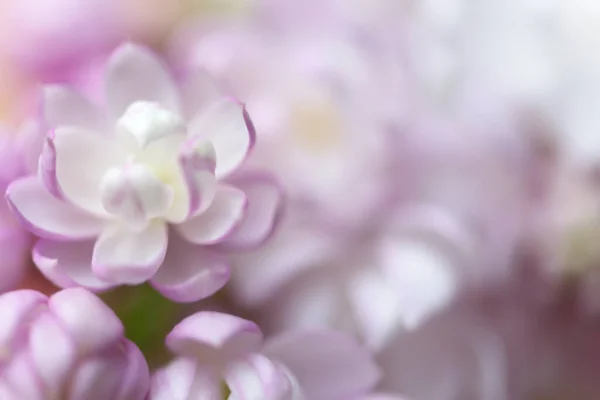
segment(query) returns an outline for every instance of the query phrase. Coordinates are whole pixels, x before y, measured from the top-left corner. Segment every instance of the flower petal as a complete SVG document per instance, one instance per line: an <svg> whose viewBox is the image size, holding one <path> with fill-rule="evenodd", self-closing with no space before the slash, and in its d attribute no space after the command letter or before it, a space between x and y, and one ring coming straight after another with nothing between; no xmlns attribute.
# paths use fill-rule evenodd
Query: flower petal
<svg viewBox="0 0 600 400"><path fill-rule="evenodd" d="M274 177L268 174L261 174L255 173L237 177L231 181L234 185L244 191L248 199L248 208L242 222L235 230L221 245L227 248L239 248L246 249L258 247L271 236L280 218L283 208L283 190Z"/></svg>
<svg viewBox="0 0 600 400"><path fill-rule="evenodd" d="M106 211L126 222L132 229L139 230L144 228L152 218L163 217L172 204L174 194L172 188L162 183L146 166L139 164L129 164L123 168L113 168L107 171L101 182L100 191L103 206Z"/></svg>
<svg viewBox="0 0 600 400"><path fill-rule="evenodd" d="M143 231L134 231L122 226L115 226L106 230L97 240L93 250L92 265L93 272L102 279L117 284L139 284L148 280L154 275L163 262L166 253L168 242L168 231L165 222L154 220Z"/></svg>
<svg viewBox="0 0 600 400"><path fill-rule="evenodd" d="M57 242L49 240L41 239L36 244L33 250L33 261L44 276L56 285L63 288L67 288L77 286L82 286L90 290L97 291L105 291L114 285L101 280L92 273L91 265L92 253L94 241L74 242Z"/></svg>
<svg viewBox="0 0 600 400"><path fill-rule="evenodd" d="M261 354L253 354L242 360L234 363L228 366L225 372L225 379L231 392L230 400L293 400L293 384L289 379L284 368Z"/></svg>
<svg viewBox="0 0 600 400"><path fill-rule="evenodd" d="M243 105L229 99L224 99L215 103L195 116L189 125L189 135L210 141L213 145L216 152L217 164L215 173L218 179L231 173L243 162L255 143L255 132L254 127Z"/></svg>
<svg viewBox="0 0 600 400"><path fill-rule="evenodd" d="M107 215L101 203L100 190L100 184L105 172L111 168L118 167L125 163L127 155L124 150L113 138L109 138L86 131L73 128L60 128L55 131L53 141L56 152L56 174L58 183L62 192L68 200L83 209L102 216Z"/></svg>
<svg viewBox="0 0 600 400"><path fill-rule="evenodd" d="M17 290L0 295L0 320L3 322L0 325L0 348L5 349L10 349L13 340L23 336L20 331L24 327L23 322L31 318L31 314L42 306L47 302L48 298L41 293L33 290L25 289Z"/></svg>
<svg viewBox="0 0 600 400"><path fill-rule="evenodd" d="M59 185L56 173L56 149L54 145L54 131L51 131L45 139L39 157L36 171L39 178L48 192L58 199L64 200L65 198Z"/></svg>
<svg viewBox="0 0 600 400"><path fill-rule="evenodd" d="M185 358L177 358L166 366L153 373L149 396L149 400L186 400L191 399L214 400L222 400L222 394L220 382L218 377L208 369L201 368L195 360Z"/></svg>
<svg viewBox="0 0 600 400"><path fill-rule="evenodd" d="M177 302L194 302L210 296L222 288L230 278L230 268L223 256L203 246L194 245L182 239L176 234L171 234L167 254L163 265L152 279L150 284L166 297Z"/></svg>
<svg viewBox="0 0 600 400"><path fill-rule="evenodd" d="M168 217L169 221L176 223L180 223L193 216L205 211L211 204L215 196L217 185L217 181L214 174L216 162L216 157L214 148L210 142L195 140L188 140L184 145L179 154L178 160L180 172L181 180L178 179L175 183L176 190L182 194L179 198L179 203L173 206Z"/></svg>
<svg viewBox="0 0 600 400"><path fill-rule="evenodd" d="M58 239L56 240L89 238L99 235L104 225L103 221L56 198L47 191L36 177L27 177L15 181L7 188L6 197L9 204L21 221L33 232L40 237Z"/></svg>
<svg viewBox="0 0 600 400"><path fill-rule="evenodd" d="M118 48L112 55L108 63L106 81L106 97L110 116L115 121L123 115L128 107L137 101L157 102L163 107L175 112L179 112L179 100L175 85L165 68L151 51L145 48L130 44L125 44Z"/></svg>
<svg viewBox="0 0 600 400"><path fill-rule="evenodd" d="M60 127L70 126L96 132L102 134L107 134L110 132L105 117L97 106L93 104L84 96L66 87L58 85L48 85L44 87L43 97L44 117L47 124L50 129L54 129Z"/></svg>
<svg viewBox="0 0 600 400"><path fill-rule="evenodd" d="M344 335L334 332L293 332L276 337L265 345L264 354L283 363L297 379L307 399L335 399L350 398L360 393L368 392L377 382L379 378L379 371L368 351Z"/></svg>
<svg viewBox="0 0 600 400"><path fill-rule="evenodd" d="M121 385L120 390L113 400L143 400L148 392L150 384L150 374L148 365L144 356L137 346L132 342L123 338L122 343L124 348L127 364L127 370L122 374Z"/></svg>
<svg viewBox="0 0 600 400"><path fill-rule="evenodd" d="M34 367L43 382L44 386L49 393L60 393L62 386L68 379L69 373L74 366L77 359L77 353L76 344L69 336L69 332L64 329L54 317L50 314L45 313L41 315L33 321L29 334L29 346Z"/></svg>
<svg viewBox="0 0 600 400"><path fill-rule="evenodd" d="M206 245L218 243L231 234L241 221L245 213L247 205L247 198L243 191L233 187L222 185L217 188L214 199L209 207L204 213L200 214L185 222L176 226L179 233L186 239L193 243Z"/></svg>
<svg viewBox="0 0 600 400"><path fill-rule="evenodd" d="M208 366L225 363L259 350L262 344L262 334L258 326L252 322L232 315L216 312L198 312L186 318L176 325L166 338L166 345L173 353L186 357L194 357L201 361Z"/></svg>
<svg viewBox="0 0 600 400"><path fill-rule="evenodd" d="M123 326L120 320L109 307L102 302L97 296L82 288L70 288L56 293L49 299L49 306L53 313L59 320L62 327L67 330L71 339L75 341L80 355L86 355L92 352L96 352L118 342L123 335Z"/></svg>
<svg viewBox="0 0 600 400"><path fill-rule="evenodd" d="M199 69L185 79L180 90L182 94L183 112L185 117L190 120L212 104L222 98L222 93L215 81L205 69Z"/></svg>

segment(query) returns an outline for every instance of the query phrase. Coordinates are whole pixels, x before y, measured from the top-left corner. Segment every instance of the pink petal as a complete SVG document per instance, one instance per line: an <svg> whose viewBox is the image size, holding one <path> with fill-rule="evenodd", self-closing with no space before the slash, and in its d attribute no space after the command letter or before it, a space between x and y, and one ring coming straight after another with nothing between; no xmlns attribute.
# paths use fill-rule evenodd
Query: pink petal
<svg viewBox="0 0 600 400"><path fill-rule="evenodd" d="M277 231L269 242L257 249L234 257L233 265L240 268L234 268L230 284L236 299L251 307L256 307L262 305L276 294L281 287L294 279L307 270L324 263L338 252L340 244L339 238L331 234L320 225L311 224L303 215L294 215L291 207L281 219L281 223Z"/></svg>
<svg viewBox="0 0 600 400"><path fill-rule="evenodd" d="M120 389L114 400L140 400L144 399L149 390L150 382L150 376L149 369L145 357L136 345L130 341L125 339L122 341L125 353L127 365L126 370L122 375Z"/></svg>
<svg viewBox="0 0 600 400"><path fill-rule="evenodd" d="M70 288L56 293L49 300L50 309L60 322L62 327L67 330L71 338L77 345L80 355L84 355L98 351L118 342L123 334L123 327L121 322L111 309L92 293L82 288Z"/></svg>
<svg viewBox="0 0 600 400"><path fill-rule="evenodd" d="M244 219L236 229L221 245L227 248L240 248L245 249L258 247L271 236L280 218L283 208L283 190L274 177L268 174L245 174L247 175L237 177L231 181L234 185L244 191L248 199L248 207Z"/></svg>
<svg viewBox="0 0 600 400"><path fill-rule="evenodd" d="M135 231L123 226L115 226L105 230L95 243L92 260L92 271L102 279L117 284L139 284L148 280L154 275L162 264L166 253L168 242L168 229L164 222L154 220L143 231Z"/></svg>
<svg viewBox="0 0 600 400"><path fill-rule="evenodd" d="M379 370L368 351L349 338L341 334L333 332L293 332L276 337L265 345L264 354L280 362L288 368L298 381L307 399L314 399L333 400L347 398L371 391L379 378Z"/></svg>
<svg viewBox="0 0 600 400"><path fill-rule="evenodd" d="M0 320L3 322L0 325L0 348L10 348L14 339L22 337L23 333L19 332L27 327L24 322L30 319L33 313L46 303L48 299L45 295L36 291L27 289L17 290L0 295Z"/></svg>
<svg viewBox="0 0 600 400"><path fill-rule="evenodd" d="M91 238L98 235L103 227L103 221L56 198L47 191L36 177L27 177L15 181L7 188L6 197L12 209L27 228L39 236L58 240Z"/></svg>
<svg viewBox="0 0 600 400"><path fill-rule="evenodd" d="M222 400L221 383L218 377L208 369L204 369L198 365L196 361L188 358L177 358L166 366L155 372L152 377L151 386L148 400L187 400L191 399L212 400Z"/></svg>
<svg viewBox="0 0 600 400"><path fill-rule="evenodd" d="M224 99L215 103L195 116L189 125L189 131L191 136L210 141L215 148L217 161L216 172L217 178L221 178L236 170L245 159L254 145L255 139L255 130L243 105L228 99Z"/></svg>
<svg viewBox="0 0 600 400"><path fill-rule="evenodd" d="M206 247L191 244L175 234L171 234L169 241L169 248L163 265L152 279L150 284L166 297L176 302L193 302L210 296L222 288L230 278L230 269L224 257Z"/></svg>
<svg viewBox="0 0 600 400"><path fill-rule="evenodd" d="M131 44L124 44L111 55L107 68L106 85L106 97L110 115L115 121L122 116L130 105L137 101L157 102L163 107L175 112L179 112L179 101L177 92L173 82L166 69L150 50Z"/></svg>
<svg viewBox="0 0 600 400"><path fill-rule="evenodd" d="M262 346L262 334L258 326L252 322L232 315L215 312L199 312L188 317L175 326L166 339L166 345L173 352L178 355L195 358L207 366L219 365L257 351Z"/></svg>
<svg viewBox="0 0 600 400"><path fill-rule="evenodd" d="M30 330L29 341L29 346L34 367L42 380L46 389L50 393L59 393L66 384L71 370L74 367L77 360L77 354L76 343L72 341L69 334L51 314L41 314L33 323Z"/></svg>
<svg viewBox="0 0 600 400"><path fill-rule="evenodd" d="M105 291L114 285L101 280L92 273L91 263L94 241L72 242L57 242L49 240L41 239L36 244L33 250L33 261L44 276L58 286L63 288L67 288L77 286L82 286L90 290L97 291Z"/></svg>
<svg viewBox="0 0 600 400"><path fill-rule="evenodd" d="M228 400L261 400L265 399L274 400L293 400L293 384L289 379L285 370L281 366L264 356L259 354L253 354L240 361L235 362L227 367L225 374L225 379L231 391L231 395Z"/></svg>
<svg viewBox="0 0 600 400"><path fill-rule="evenodd" d="M76 399L97 400L114 399L119 389L121 383L122 375L126 367L126 359L116 346L103 351L94 357L84 358L73 372L70 384L70 399ZM143 398L138 397L139 400Z"/></svg>
<svg viewBox="0 0 600 400"><path fill-rule="evenodd" d="M48 396L35 370L34 364L31 355L28 351L20 351L11 357L11 362L2 370L2 382L14 397L7 397L6 400L47 400Z"/></svg>
<svg viewBox="0 0 600 400"><path fill-rule="evenodd" d="M53 144L56 151L56 177L61 190L67 199L81 208L101 216L107 215L101 203L100 186L103 176L109 169L122 166L125 162L127 155L122 147L112 138L73 128L59 128L54 132Z"/></svg>
<svg viewBox="0 0 600 400"><path fill-rule="evenodd" d="M59 127L69 126L104 134L109 133L105 117L97 106L93 104L84 96L66 87L57 85L49 85L44 88L44 98L43 103L45 120L49 128L53 129Z"/></svg>
<svg viewBox="0 0 600 400"><path fill-rule="evenodd" d="M371 394L363 396L356 397L356 398L352 400L412 400L408 398L407 397L389 394L384 394L378 393L376 394Z"/></svg>
<svg viewBox="0 0 600 400"><path fill-rule="evenodd" d="M183 237L193 243L206 245L220 242L233 232L241 221L245 213L247 205L247 199L245 193L238 189L230 186L221 185L216 190L215 197L210 206L206 211L181 224L176 226L177 230Z"/></svg>

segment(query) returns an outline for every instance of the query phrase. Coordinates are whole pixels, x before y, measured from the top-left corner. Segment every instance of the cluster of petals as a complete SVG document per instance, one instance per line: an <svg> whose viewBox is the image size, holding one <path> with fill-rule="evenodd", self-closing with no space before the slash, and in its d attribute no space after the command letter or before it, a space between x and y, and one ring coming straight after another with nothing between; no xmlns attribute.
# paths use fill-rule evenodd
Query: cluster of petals
<svg viewBox="0 0 600 400"><path fill-rule="evenodd" d="M96 296L82 287L63 290L49 297L35 291L26 289L9 292L0 296L0 313L3 323L0 332L0 398L8 400L107 400L142 400L148 391L150 373L144 357L137 347L123 336L123 326L115 314Z"/></svg>
<svg viewBox="0 0 600 400"><path fill-rule="evenodd" d="M369 395L379 378L379 371L368 352L351 339L339 333L319 331L290 332L265 341L259 327L251 322L231 315L215 312L199 312L188 317L175 326L166 339L166 345L177 358L153 374L149 400L179 400L194 398L222 400L226 389L230 400L250 399L255 400L337 400L354 399L358 400L379 399L378 395Z"/></svg>
<svg viewBox="0 0 600 400"><path fill-rule="evenodd" d="M127 43L115 50L107 62L104 97L105 106L101 107L74 90L59 86L46 86L44 96L45 123L50 128L39 161L38 173L15 181L7 189L6 196L12 208L26 226L40 238L33 250L34 262L46 277L61 287L83 286L93 290L102 290L121 284L133 285L148 281L165 296L176 301L194 301L211 295L226 283L230 273L225 251L244 249L261 244L270 234L281 208L281 191L273 178L266 173L239 169L256 140L254 130L243 104L222 95L203 71L187 78L178 86L158 59L146 49Z"/></svg>

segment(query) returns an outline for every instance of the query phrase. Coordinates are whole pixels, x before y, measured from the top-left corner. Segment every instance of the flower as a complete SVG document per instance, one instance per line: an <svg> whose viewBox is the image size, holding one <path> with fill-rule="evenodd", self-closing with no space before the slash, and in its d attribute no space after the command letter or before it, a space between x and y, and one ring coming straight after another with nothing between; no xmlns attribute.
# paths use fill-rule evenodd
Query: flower
<svg viewBox="0 0 600 400"><path fill-rule="evenodd" d="M154 400L166 399L175 400L191 398L222 399L223 381L231 393L229 399L254 399L258 400L299 399L341 400L351 398L359 398L373 387L379 378L378 370L368 353L352 340L338 333L317 331L309 332L293 332L273 338L264 343L261 331L254 323L231 315L215 312L199 312L181 321L166 338L166 346L177 356L170 364L153 374L149 399Z"/></svg>
<svg viewBox="0 0 600 400"><path fill-rule="evenodd" d="M243 105L220 94L203 72L184 80L179 91L159 61L145 49L127 43L115 51L108 62L105 86L106 108L102 109L79 94L65 87L50 86L45 89L44 104L46 122L51 129L39 160L39 176L30 176L13 182L6 191L6 197L19 218L40 238L33 251L34 262L50 280L62 287L82 285L95 291L122 284L136 285L149 280L154 287L173 301L190 302L209 296L222 287L229 279L229 267L223 251L260 245L270 234L281 208L281 191L271 175L247 170L236 173L254 144L254 130Z"/></svg>
<svg viewBox="0 0 600 400"><path fill-rule="evenodd" d="M563 282L557 285L542 275L535 265L527 265L529 271L511 282L500 284L484 293L463 295L444 311L414 331L398 335L381 353L378 360L384 372L381 387L389 392L406 394L410 398L429 400L509 400L573 399L590 400L599 398L600 390L598 375L598 313L587 310L578 285L585 282Z"/></svg>
<svg viewBox="0 0 600 400"><path fill-rule="evenodd" d="M0 332L0 398L8 400L26 399L37 400L84 400L99 399L132 400L143 399L148 391L149 371L144 357L135 345L123 337L123 327L116 315L93 294L81 287L60 291L49 298L41 293L30 290L18 290L0 295L0 313L3 323Z"/></svg>

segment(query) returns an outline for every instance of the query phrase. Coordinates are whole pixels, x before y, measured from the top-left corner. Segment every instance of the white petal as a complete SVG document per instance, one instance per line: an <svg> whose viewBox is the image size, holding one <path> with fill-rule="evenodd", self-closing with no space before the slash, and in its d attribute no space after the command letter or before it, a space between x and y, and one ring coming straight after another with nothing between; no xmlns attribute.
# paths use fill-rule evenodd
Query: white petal
<svg viewBox="0 0 600 400"><path fill-rule="evenodd" d="M173 202L173 189L163 183L144 165L135 164L120 168L113 168L106 172L100 184L100 191L103 207L109 213L123 220L133 229L144 229L152 218L163 217Z"/></svg>
<svg viewBox="0 0 600 400"><path fill-rule="evenodd" d="M91 264L94 241L72 242L57 242L49 240L41 239L36 244L33 250L33 260L36 265L43 275L59 287L65 288L77 286L81 286L94 291L102 291L112 287L113 285L102 280L95 276L92 271Z"/></svg>
<svg viewBox="0 0 600 400"><path fill-rule="evenodd" d="M92 260L92 268L95 274L105 280L117 284L139 284L148 280L154 275L163 262L167 248L168 240L168 232L167 227L162 221L154 221L145 229L141 231L133 231L123 226L115 226L106 230L98 239L94 248Z"/></svg>
<svg viewBox="0 0 600 400"><path fill-rule="evenodd" d="M254 145L255 139L255 130L243 105L228 99L224 99L214 104L207 109L199 113L189 124L189 135L210 141L213 145L216 152L217 164L215 173L219 179L236 170L244 160Z"/></svg>
<svg viewBox="0 0 600 400"><path fill-rule="evenodd" d="M121 134L129 134L134 138L140 148L144 148L151 143L171 135L186 135L186 127L184 122L179 115L172 112L162 107L158 104L144 101L137 101L127 108L123 116L117 122L117 131Z"/></svg>
<svg viewBox="0 0 600 400"><path fill-rule="evenodd" d="M50 128L54 128L70 126L103 134L109 134L107 121L97 106L93 104L86 98L80 94L66 87L55 85L49 85L44 88L44 115L46 122Z"/></svg>
<svg viewBox="0 0 600 400"><path fill-rule="evenodd" d="M207 108L212 104L222 98L222 94L213 78L208 73L206 70L202 69L197 71L187 78L181 86L181 90L185 117L191 119Z"/></svg>
<svg viewBox="0 0 600 400"><path fill-rule="evenodd" d="M185 222L176 226L179 232L186 239L197 244L212 244L220 242L228 236L237 226L242 219L247 205L247 199L244 193L240 190L230 186L223 185L217 188L214 200L211 205L204 213L200 214Z"/></svg>
<svg viewBox="0 0 600 400"><path fill-rule="evenodd" d="M211 204L215 196L217 185L217 181L214 173L216 162L216 157L213 146L208 142L204 142L193 140L186 142L179 153L178 161L179 171L172 183L177 194L174 202L167 216L168 220L173 223L180 223L190 218L195 215L205 211Z"/></svg>
<svg viewBox="0 0 600 400"><path fill-rule="evenodd" d="M36 176L19 179L13 182L8 188L6 194L7 201L18 216L32 232L42 237L62 240L67 239L79 239L95 237L100 233L104 225L103 221L56 198L50 194Z"/></svg>
<svg viewBox="0 0 600 400"><path fill-rule="evenodd" d="M222 400L222 396L220 382L217 376L208 369L203 369L196 360L184 358L177 358L166 366L155 372L152 377L149 400L187 400L191 399L204 400Z"/></svg>
<svg viewBox="0 0 600 400"><path fill-rule="evenodd" d="M152 279L151 284L162 294L173 301L180 302L194 302L212 295L223 287L230 278L230 268L224 256L205 246L198 246L186 241L173 232L169 238L169 247L163 265Z"/></svg>
<svg viewBox="0 0 600 400"><path fill-rule="evenodd" d="M228 400L293 400L293 386L289 379L285 370L277 363L260 354L253 354L240 361L234 363L228 366L225 375L225 379L232 393Z"/></svg>
<svg viewBox="0 0 600 400"><path fill-rule="evenodd" d="M173 353L185 357L194 357L207 366L219 366L256 352L261 348L263 337L259 327L251 321L228 314L206 311L202 311L189 316L176 325L166 338L166 345Z"/></svg>
<svg viewBox="0 0 600 400"><path fill-rule="evenodd" d="M179 101L176 89L169 74L159 60L147 49L130 44L125 44L117 49L112 55L108 63L106 81L106 97L110 115L115 121L123 115L128 107L137 101L157 102L163 107L174 112L179 112Z"/></svg>
<svg viewBox="0 0 600 400"><path fill-rule="evenodd" d="M101 203L100 190L100 184L103 176L110 168L122 166L125 162L127 155L114 139L81 130L69 128L56 129L53 141L56 151L56 176L61 190L67 199L85 210L101 215L107 215Z"/></svg>

